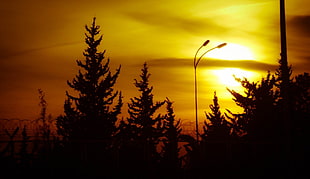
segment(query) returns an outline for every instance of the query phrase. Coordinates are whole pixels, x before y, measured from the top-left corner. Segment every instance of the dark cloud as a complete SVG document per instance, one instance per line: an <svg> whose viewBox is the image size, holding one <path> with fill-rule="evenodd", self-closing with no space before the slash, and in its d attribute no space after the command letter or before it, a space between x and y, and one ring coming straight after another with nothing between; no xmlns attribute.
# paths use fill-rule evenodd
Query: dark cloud
<svg viewBox="0 0 310 179"><path fill-rule="evenodd" d="M309 43L310 33L310 15L306 15L302 16L298 15L300 16L289 16L287 22L287 27L288 45L289 61L292 65L293 73L299 74L305 72L309 72L310 60L309 51L310 41Z"/></svg>
<svg viewBox="0 0 310 179"><path fill-rule="evenodd" d="M289 17L288 24L288 28L290 28L294 30L297 33L302 36L309 38L310 36L310 15L306 15L308 16L294 16L290 18Z"/></svg>
<svg viewBox="0 0 310 179"><path fill-rule="evenodd" d="M268 71L272 71L274 70L279 66L275 65L269 64L251 60L223 60L209 59L206 61L201 61L199 65L201 66L208 67L225 67L230 68L230 67L251 69L253 70ZM165 59L155 59L148 61L149 64L153 66L175 67L186 66L193 66L193 59L184 59L169 58Z"/></svg>

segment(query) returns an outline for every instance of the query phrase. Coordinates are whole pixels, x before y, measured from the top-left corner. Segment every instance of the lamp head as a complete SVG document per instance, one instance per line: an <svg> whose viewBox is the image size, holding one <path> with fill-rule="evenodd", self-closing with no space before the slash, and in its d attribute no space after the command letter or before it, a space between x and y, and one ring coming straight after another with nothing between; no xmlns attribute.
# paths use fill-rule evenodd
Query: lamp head
<svg viewBox="0 0 310 179"><path fill-rule="evenodd" d="M221 48L227 45L227 43L223 43L219 45L215 48Z"/></svg>
<svg viewBox="0 0 310 179"><path fill-rule="evenodd" d="M210 41L211 40L206 40L203 44L202 46L206 46Z"/></svg>

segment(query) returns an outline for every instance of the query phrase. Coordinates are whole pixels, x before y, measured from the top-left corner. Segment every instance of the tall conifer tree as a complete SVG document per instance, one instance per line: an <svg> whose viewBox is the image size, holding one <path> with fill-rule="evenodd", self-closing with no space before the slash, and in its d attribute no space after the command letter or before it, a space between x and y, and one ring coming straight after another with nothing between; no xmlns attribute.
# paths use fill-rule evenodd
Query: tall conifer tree
<svg viewBox="0 0 310 179"><path fill-rule="evenodd" d="M102 35L99 36L100 32L100 26L96 25L96 18L93 18L92 26L85 25L86 32L85 35L85 40L87 47L83 53L85 60L76 60L77 64L80 68L78 73L72 81L67 81L68 86L77 92L77 96L75 96L66 92L67 99L65 101L64 109L65 115L58 117L58 132L65 137L81 139L103 139L110 140L116 130L115 124L117 120L117 115L120 114L122 105L122 97L120 92L113 89L114 86L119 75L121 66L119 66L114 74L111 73L109 65L110 59L105 60L105 51L99 52L98 48L102 40ZM113 101L118 97L118 103Z"/></svg>
<svg viewBox="0 0 310 179"><path fill-rule="evenodd" d="M228 166L229 166L228 156L228 149L227 147L230 142L231 136L231 124L226 120L225 116L221 113L217 95L215 91L214 93L213 104L210 105L211 112L205 113L207 120L204 121L204 125L203 127L204 131L201 136L202 140L200 143L200 155L197 161L199 166L204 168L209 169L209 175L213 177L215 176L220 178L222 174L218 171L220 171Z"/></svg>
<svg viewBox="0 0 310 179"><path fill-rule="evenodd" d="M85 25L86 32L85 35L85 40L87 47L83 53L85 59L76 61L80 68L78 73L72 81L67 81L68 86L73 89L75 93L70 95L68 91L66 93L67 98L64 105L64 115L57 118L58 133L64 137L65 145L64 151L67 155L69 164L70 168L79 168L79 172L85 172L94 175L109 171L110 170L102 171L106 169L113 167L114 156L113 153L114 145L113 138L117 130L116 124L118 114L120 114L122 105L122 96L120 92L113 89L119 75L121 66L119 66L114 74L111 73L109 65L110 60L104 57L106 51L99 52L98 48L102 40L102 35L100 35L100 26L96 25L96 17L90 26ZM118 97L118 101L114 100Z"/></svg>
<svg viewBox="0 0 310 179"><path fill-rule="evenodd" d="M164 151L163 155L164 167L170 169L177 169L181 167L181 160L180 162L179 154L181 147L179 146L179 142L181 135L182 128L181 127L181 120L176 120L173 108L173 102L166 98L167 107L166 105L167 114L165 116L164 125L165 129L164 136L164 138L165 136L163 149Z"/></svg>
<svg viewBox="0 0 310 179"><path fill-rule="evenodd" d="M224 115L222 114L220 110L220 106L218 102L218 98L216 94L216 92L214 92L213 104L210 105L211 113L205 113L206 115L206 117L209 121L210 122L204 121L204 127L203 125L204 132L202 137L204 138L208 137L207 138L215 140L222 140L228 138L230 135L230 131L231 131L230 127L230 123L226 120Z"/></svg>
<svg viewBox="0 0 310 179"><path fill-rule="evenodd" d="M149 85L149 80L150 74L148 71L148 67L146 61L141 70L140 80L135 79L135 85L141 93L139 97L134 97L130 99L130 103L128 103L128 110L129 116L127 120L126 124L123 124L123 130L127 136L124 137L129 137L132 144L134 143L136 145L134 147L141 151L138 155L144 155L136 157L136 159L140 158L144 163L142 167L147 167L149 170L154 165L159 158L159 154L157 151L157 146L161 137L163 136L163 128L162 124L163 116L160 114L155 115L158 110L166 101L159 102L161 101L154 102L152 92L154 87Z"/></svg>

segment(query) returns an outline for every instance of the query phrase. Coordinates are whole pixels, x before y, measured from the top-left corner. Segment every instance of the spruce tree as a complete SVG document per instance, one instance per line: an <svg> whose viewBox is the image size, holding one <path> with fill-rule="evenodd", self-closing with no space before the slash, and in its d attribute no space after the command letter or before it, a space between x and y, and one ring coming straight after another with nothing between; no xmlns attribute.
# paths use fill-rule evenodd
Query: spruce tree
<svg viewBox="0 0 310 179"><path fill-rule="evenodd" d="M78 73L72 81L67 81L68 86L77 92L77 97L66 92L67 98L64 106L65 114L62 119L62 121L58 121L59 127L63 135L75 136L79 137L100 138L109 139L114 133L116 128L115 125L117 119L117 115L120 114L122 104L121 95L118 91L115 92L113 88L119 75L121 67L119 67L114 74L111 73L109 65L110 59L105 60L104 56L106 51L100 52L99 53L98 48L102 40L102 34L97 38L100 32L100 26L96 26L96 18L94 18L90 28L87 24L85 27L86 31L85 36L86 36L85 40L87 47L83 54L86 60L76 60L77 64L80 68ZM118 101L117 103L113 108L114 100L118 95Z"/></svg>
<svg viewBox="0 0 310 179"><path fill-rule="evenodd" d="M143 168L150 169L158 162L159 158L159 154L157 151L157 146L161 137L163 136L163 128L162 123L163 117L160 113L156 115L156 113L162 105L164 105L165 101L161 101L153 102L153 86L149 86L149 80L150 74L148 71L148 67L146 61L141 70L140 80L135 79L134 85L137 87L139 92L141 93L139 97L130 98L130 103L128 103L128 112L129 116L126 121L122 121L122 126L121 133L124 138L127 138L129 143L125 143L123 147L127 148L126 152L130 151L135 152L124 155L132 155L137 154L134 158L127 156L134 160L135 160L136 164ZM128 165L133 165L135 161L131 161L133 162Z"/></svg>
<svg viewBox="0 0 310 179"><path fill-rule="evenodd" d="M229 143L231 138L230 133L231 135L231 127L230 123L226 120L225 116L221 113L217 95L215 91L214 94L213 103L209 106L211 110L209 113L205 112L207 120L204 121L204 125L203 127L204 131L201 136L202 140L200 144L201 155L200 158L200 165L210 170L210 175L219 177L221 175L220 171L225 165L229 165L228 160L229 159L227 154L228 148Z"/></svg>
<svg viewBox="0 0 310 179"><path fill-rule="evenodd" d="M206 140L226 140L230 135L230 131L231 131L230 127L230 123L226 120L224 115L222 114L220 110L220 106L218 102L218 98L216 94L216 92L214 92L213 104L210 105L211 112L207 113L206 111L205 114L208 121L210 122L204 121L204 127L203 125L204 132L202 136L204 138L210 138Z"/></svg>
<svg viewBox="0 0 310 179"><path fill-rule="evenodd" d="M182 131L180 122L182 121L180 120L176 120L173 108L173 102L166 98L167 107L166 105L166 107L167 113L164 118L164 126L165 130L164 134L165 140L164 138L163 155L163 161L164 167L170 169L170 173L181 167L181 163L180 159L179 154L181 148L179 144L179 142L181 135L181 131Z"/></svg>
<svg viewBox="0 0 310 179"><path fill-rule="evenodd" d="M57 118L58 133L64 137L68 141L77 146L71 146L73 151L74 151L81 152L76 154L82 160L94 164L94 161L101 160L104 155L107 157L111 156L107 151L111 151L112 143L112 137L115 135L116 129L117 116L120 114L122 105L122 96L120 92L113 89L114 86L119 75L121 66L119 66L114 74L111 73L109 65L110 59L105 58L105 50L100 52L98 48L102 40L103 35L100 35L100 26L96 25L96 18L94 17L91 26L85 25L86 32L85 35L85 42L87 47L83 53L85 59L76 61L79 68L78 74L71 81L67 81L68 86L76 92L70 95L68 91L66 93L67 98L64 105L64 115Z"/></svg>

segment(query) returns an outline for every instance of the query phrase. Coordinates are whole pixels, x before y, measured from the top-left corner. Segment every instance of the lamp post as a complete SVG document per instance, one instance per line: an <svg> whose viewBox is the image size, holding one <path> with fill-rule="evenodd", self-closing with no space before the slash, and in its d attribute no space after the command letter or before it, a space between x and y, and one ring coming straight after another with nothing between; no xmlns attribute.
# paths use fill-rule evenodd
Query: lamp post
<svg viewBox="0 0 310 179"><path fill-rule="evenodd" d="M199 140L198 122L198 101L197 97L198 93L197 88L197 67L202 57L207 53L217 48L221 48L228 44L227 43L223 43L215 47L210 49L205 52L197 59L197 55L201 48L207 45L207 44L211 41L207 40L200 46L196 52L194 59L194 64L193 62L194 70L194 85L195 91L194 89L195 97L195 115L196 133L196 137L197 143Z"/></svg>

